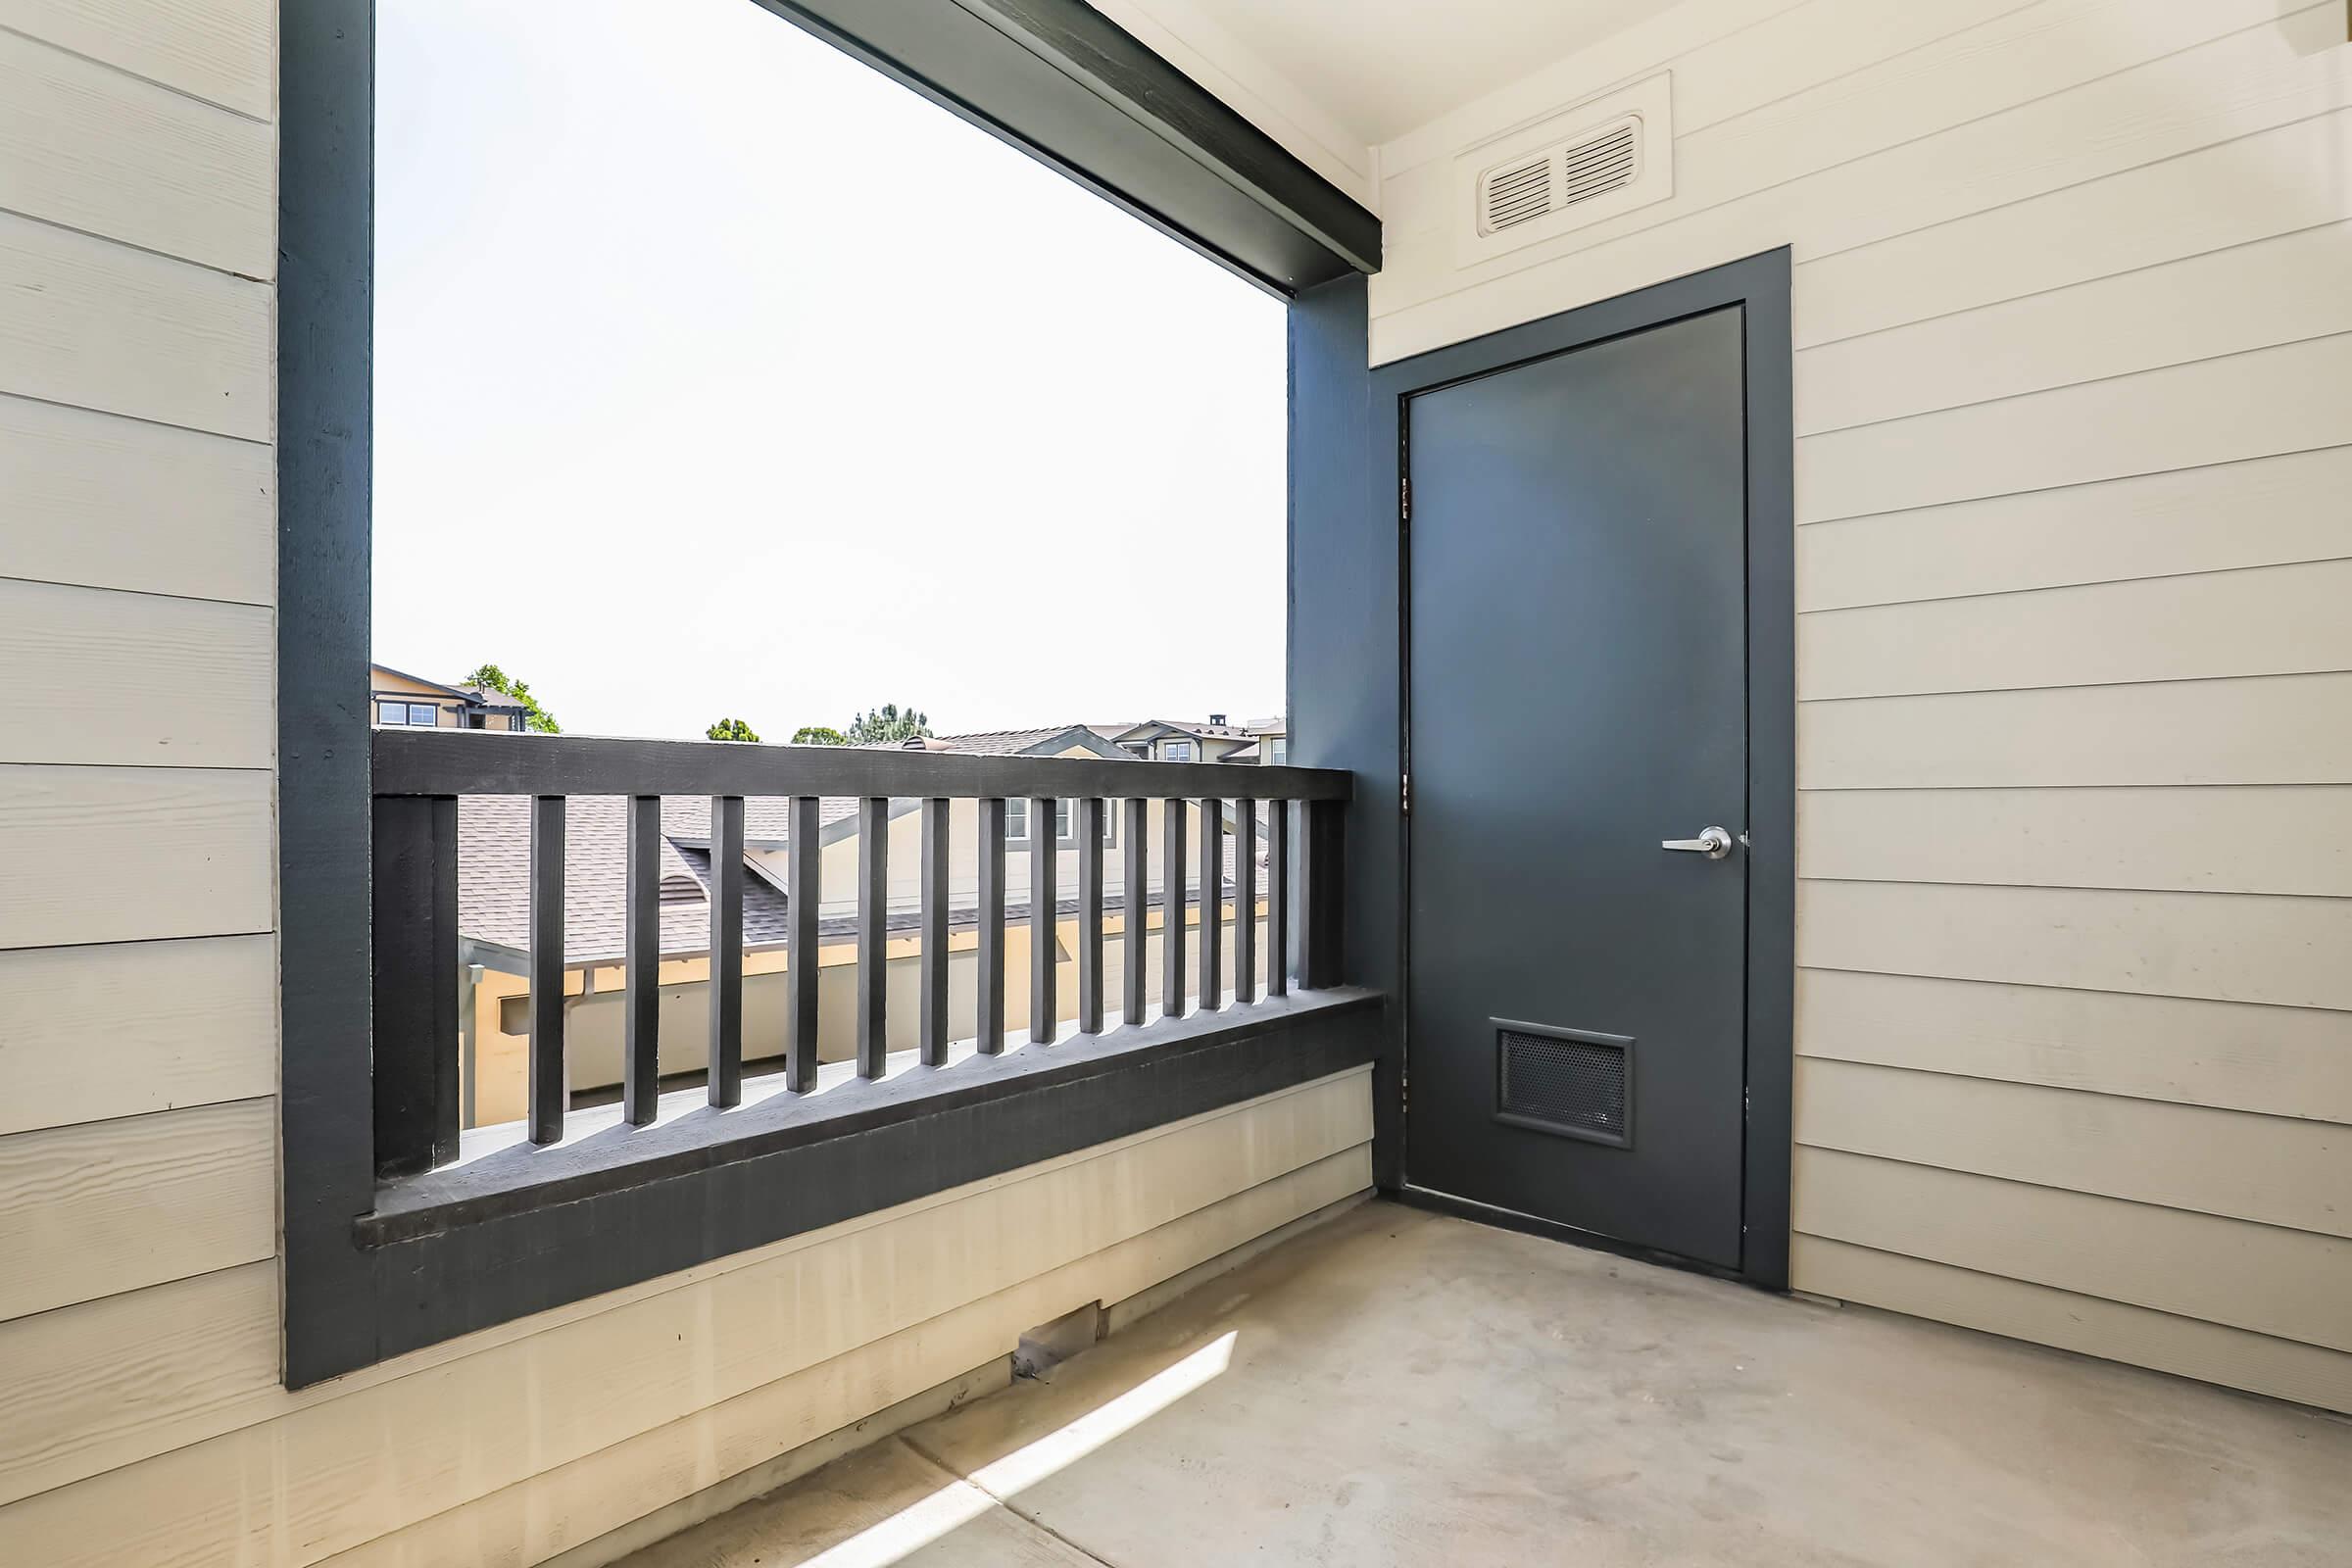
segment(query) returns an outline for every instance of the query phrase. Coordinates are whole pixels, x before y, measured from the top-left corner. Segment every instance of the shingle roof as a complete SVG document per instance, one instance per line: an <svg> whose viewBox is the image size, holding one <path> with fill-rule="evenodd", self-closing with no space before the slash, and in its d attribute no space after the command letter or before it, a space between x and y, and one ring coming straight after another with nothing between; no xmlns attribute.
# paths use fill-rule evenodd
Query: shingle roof
<svg viewBox="0 0 2352 1568"><path fill-rule="evenodd" d="M519 950L529 948L529 798L513 796L467 796L460 800L459 840L460 931L464 937ZM565 955L573 962L616 961L624 951L626 882L625 801L616 797L580 796L565 801ZM664 838L662 845L662 951L665 954L702 953L709 947L710 852ZM786 899L761 877L746 874L744 897L744 940L753 946L784 941ZM693 798L664 798L663 832L677 831L675 812ZM708 802L702 801L701 828L708 835Z"/></svg>

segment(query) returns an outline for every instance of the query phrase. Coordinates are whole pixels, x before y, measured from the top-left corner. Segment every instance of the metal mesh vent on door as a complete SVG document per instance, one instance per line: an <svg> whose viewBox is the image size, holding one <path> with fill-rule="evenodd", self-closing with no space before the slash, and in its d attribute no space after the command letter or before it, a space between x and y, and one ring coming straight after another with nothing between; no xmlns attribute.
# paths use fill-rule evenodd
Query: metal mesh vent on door
<svg viewBox="0 0 2352 1568"><path fill-rule="evenodd" d="M1497 1119L1519 1126L1622 1148L1631 1146L1633 1102L1632 1038L1495 1020L1498 1081Z"/></svg>

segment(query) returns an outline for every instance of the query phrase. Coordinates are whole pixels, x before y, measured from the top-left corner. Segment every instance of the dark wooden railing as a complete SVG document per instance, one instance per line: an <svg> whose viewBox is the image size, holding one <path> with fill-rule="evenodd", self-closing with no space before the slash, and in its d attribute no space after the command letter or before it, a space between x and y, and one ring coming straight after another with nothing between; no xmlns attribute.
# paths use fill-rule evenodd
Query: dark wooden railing
<svg viewBox="0 0 2352 1568"><path fill-rule="evenodd" d="M709 1104L726 1108L742 1102L744 1051L744 798L786 799L785 1088L803 1094L817 1086L820 800L858 801L856 1073L870 1080L887 1073L890 802L920 801L919 1064L949 1061L950 802L977 802L976 1052L1005 1051L1005 801L1025 798L1030 816L1031 1042L1049 1046L1058 1037L1055 801L1072 800L1078 934L1076 1033L1090 1037L1105 1030L1103 822L1122 811L1124 988L1115 1028L1147 1025L1148 802L1170 803L1163 810L1161 1017L1186 1011L1186 810L1200 806L1199 1008L1225 1007L1221 969L1223 906L1229 886L1235 906L1234 1007L1246 1011L1289 992L1337 986L1346 773L1296 767L965 755L906 750L768 746L387 729L373 733L373 910L375 1143L379 1175L409 1175L456 1157L460 1118L458 798L469 795L529 798L528 1134L534 1144L561 1142L565 1118L564 801L573 795L627 798L622 1120L641 1127L658 1116L662 798L707 796L710 804ZM1266 811L1268 965L1259 988L1255 852L1261 808ZM1224 803L1234 802L1237 839L1233 880L1224 877Z"/></svg>

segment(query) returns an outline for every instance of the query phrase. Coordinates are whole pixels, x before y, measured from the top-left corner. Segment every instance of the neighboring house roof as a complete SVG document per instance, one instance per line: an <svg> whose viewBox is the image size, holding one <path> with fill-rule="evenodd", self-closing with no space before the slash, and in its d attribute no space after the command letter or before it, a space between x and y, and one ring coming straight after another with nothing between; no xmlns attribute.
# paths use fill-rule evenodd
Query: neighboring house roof
<svg viewBox="0 0 2352 1568"><path fill-rule="evenodd" d="M520 700L495 689L477 685L457 688L459 694L486 709L503 710L525 711L525 706Z"/></svg>
<svg viewBox="0 0 2352 1568"><path fill-rule="evenodd" d="M1254 738L1249 729L1229 724L1215 724L1152 719L1135 725L1113 738L1120 742L1153 739L1169 735L1189 737L1197 739L1238 740L1246 741Z"/></svg>
<svg viewBox="0 0 2352 1568"><path fill-rule="evenodd" d="M465 699L469 695L466 690L376 662L371 664L371 676L379 673L426 687L453 698Z"/></svg>
<svg viewBox="0 0 2352 1568"><path fill-rule="evenodd" d="M903 743L906 748L989 756L1058 755L1079 747L1107 758L1132 761L1131 756L1115 747L1095 725L1067 724L1034 729L1001 730L936 737Z"/></svg>
<svg viewBox="0 0 2352 1568"><path fill-rule="evenodd" d="M516 796L462 797L459 814L460 935L467 939L522 952L529 948L529 798ZM565 956L570 963L617 961L624 954L626 872L626 801L618 797L577 796L565 801ZM709 951L709 849L680 843L669 836L699 805L701 828L708 837L708 801L695 798L663 799L662 951L666 955ZM748 947L781 943L786 933L784 895L756 873L744 878L744 939Z"/></svg>
<svg viewBox="0 0 2352 1568"><path fill-rule="evenodd" d="M1287 736L1287 715L1275 715L1269 717L1248 720L1241 727L1250 733L1260 737L1277 736Z"/></svg>
<svg viewBox="0 0 2352 1568"><path fill-rule="evenodd" d="M1261 760L1261 748L1259 742L1253 741L1221 755L1215 760L1222 763L1255 763Z"/></svg>

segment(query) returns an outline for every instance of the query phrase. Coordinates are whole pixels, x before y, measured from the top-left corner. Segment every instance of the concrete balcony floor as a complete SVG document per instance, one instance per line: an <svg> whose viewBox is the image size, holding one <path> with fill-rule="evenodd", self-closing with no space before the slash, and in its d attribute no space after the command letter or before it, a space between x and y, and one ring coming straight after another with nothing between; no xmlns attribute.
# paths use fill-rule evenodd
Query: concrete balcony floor
<svg viewBox="0 0 2352 1568"><path fill-rule="evenodd" d="M1151 1568L1232 1563L1366 1565L1563 1564L2342 1564L2352 1560L2352 1423L2280 1403L1889 1314L1796 1300L1375 1201L1285 1244L1057 1367L1050 1383L1024 1381L898 1434L630 1559L635 1568L769 1568L802 1563Z"/></svg>

